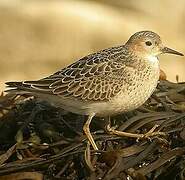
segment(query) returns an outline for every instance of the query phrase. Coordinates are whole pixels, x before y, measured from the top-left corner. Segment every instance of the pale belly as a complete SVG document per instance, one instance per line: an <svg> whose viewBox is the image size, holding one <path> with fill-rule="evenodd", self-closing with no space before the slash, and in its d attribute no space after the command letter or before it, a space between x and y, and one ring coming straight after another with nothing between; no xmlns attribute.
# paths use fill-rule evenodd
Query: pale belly
<svg viewBox="0 0 185 180"><path fill-rule="evenodd" d="M141 87L137 88L137 91L133 90L135 91L126 92L122 93L116 97L116 98L109 102L97 103L92 104L88 106L97 116L104 116L117 114L133 110L137 108L146 102L147 99L151 96L157 85L157 80L156 83L146 87Z"/></svg>

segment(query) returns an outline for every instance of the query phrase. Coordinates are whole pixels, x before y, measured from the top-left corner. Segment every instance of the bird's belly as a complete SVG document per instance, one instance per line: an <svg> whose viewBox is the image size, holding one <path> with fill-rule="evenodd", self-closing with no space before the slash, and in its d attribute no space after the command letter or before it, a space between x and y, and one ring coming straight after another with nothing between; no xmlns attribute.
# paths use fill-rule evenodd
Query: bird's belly
<svg viewBox="0 0 185 180"><path fill-rule="evenodd" d="M130 91L128 91L124 92L118 96L114 103L117 104L119 104L120 108L117 108L121 111L129 111L137 108L146 102L147 99L151 96L155 89L157 85L157 80L155 84L146 85L142 86L142 85L136 88L131 86Z"/></svg>
<svg viewBox="0 0 185 180"><path fill-rule="evenodd" d="M146 79L146 80L142 82L142 81L136 84L129 86L128 89L124 90L120 93L114 98L111 101L102 103L96 103L95 105L96 111L96 115L101 116L111 115L120 113L130 111L137 108L146 102L147 99L151 96L154 91L156 87L158 82L159 74L157 71L156 74L150 79Z"/></svg>
<svg viewBox="0 0 185 180"><path fill-rule="evenodd" d="M93 110L97 116L104 116L116 114L133 110L144 104L147 99L149 98L155 89L157 82L154 87L154 84L152 87L148 87L148 89L144 88L139 88L130 92L126 92L119 94L116 98L109 102L97 103L93 104L90 109L95 109Z"/></svg>

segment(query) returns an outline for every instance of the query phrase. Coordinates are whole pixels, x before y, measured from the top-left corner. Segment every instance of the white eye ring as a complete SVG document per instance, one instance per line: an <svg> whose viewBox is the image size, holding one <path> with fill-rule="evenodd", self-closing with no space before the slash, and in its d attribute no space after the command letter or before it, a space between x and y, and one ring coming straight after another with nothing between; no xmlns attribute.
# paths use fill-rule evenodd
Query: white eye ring
<svg viewBox="0 0 185 180"><path fill-rule="evenodd" d="M151 41L147 41L144 43L148 46L151 46L152 44L152 42Z"/></svg>

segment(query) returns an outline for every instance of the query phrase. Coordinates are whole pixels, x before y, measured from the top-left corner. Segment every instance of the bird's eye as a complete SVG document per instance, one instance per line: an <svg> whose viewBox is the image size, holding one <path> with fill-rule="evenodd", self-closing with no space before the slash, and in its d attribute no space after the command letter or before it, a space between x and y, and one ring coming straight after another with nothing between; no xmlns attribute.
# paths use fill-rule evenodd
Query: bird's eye
<svg viewBox="0 0 185 180"><path fill-rule="evenodd" d="M152 42L151 41L147 41L144 43L148 46L151 46L152 44Z"/></svg>

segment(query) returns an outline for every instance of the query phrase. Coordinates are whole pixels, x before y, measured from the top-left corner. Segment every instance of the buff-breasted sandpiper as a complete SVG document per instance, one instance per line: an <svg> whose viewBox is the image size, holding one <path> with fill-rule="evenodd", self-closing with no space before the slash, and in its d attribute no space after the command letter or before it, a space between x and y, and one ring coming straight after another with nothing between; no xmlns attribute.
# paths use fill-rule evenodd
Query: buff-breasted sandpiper
<svg viewBox="0 0 185 180"><path fill-rule="evenodd" d="M149 98L156 88L158 82L160 70L158 56L163 53L169 53L183 56L183 54L164 46L159 35L151 31L140 31L131 36L127 42L123 45L117 46L102 50L84 57L61 70L45 78L34 81L12 82L7 82L9 92L20 94L29 94L48 101L53 104L71 112L89 116L83 128L83 129L89 141L95 150L98 149L90 132L89 128L91 121L94 116L104 117L124 112L130 111L139 107ZM135 137L142 137L137 134L132 134L124 132L120 132L120 135ZM115 132L119 135L119 132Z"/></svg>

